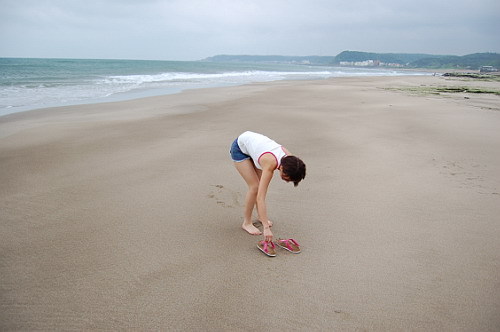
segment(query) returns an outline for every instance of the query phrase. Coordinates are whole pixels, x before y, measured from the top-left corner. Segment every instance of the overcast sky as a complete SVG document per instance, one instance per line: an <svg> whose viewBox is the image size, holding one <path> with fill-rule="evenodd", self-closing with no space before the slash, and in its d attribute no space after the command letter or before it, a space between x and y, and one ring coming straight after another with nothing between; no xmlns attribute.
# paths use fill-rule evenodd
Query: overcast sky
<svg viewBox="0 0 500 332"><path fill-rule="evenodd" d="M351 50L386 53L421 53L462 55L479 52L500 52L500 0L494 0L323 0L74 0L0 0L0 57L106 58L131 59L196 60L218 54L301 55L335 55L344 50Z"/></svg>

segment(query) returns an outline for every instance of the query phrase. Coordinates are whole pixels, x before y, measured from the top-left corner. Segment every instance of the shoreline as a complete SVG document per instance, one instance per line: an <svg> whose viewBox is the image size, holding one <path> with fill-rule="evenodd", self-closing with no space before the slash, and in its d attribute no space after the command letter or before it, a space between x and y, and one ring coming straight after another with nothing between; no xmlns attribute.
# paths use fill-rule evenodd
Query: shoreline
<svg viewBox="0 0 500 332"><path fill-rule="evenodd" d="M209 88L237 86L255 83L279 81L284 80L299 80L293 78L282 77L274 80L257 80L253 82L250 80L244 80L240 82L229 82L221 81L217 82L199 81L186 82L180 85L171 85L160 87L153 87L149 86L135 87L131 88L127 91L115 92L108 95L99 97L95 96L73 101L61 101L57 102L51 101L45 104L18 106L11 106L0 109L0 116L21 112L33 110L57 107L75 106L89 104L93 104L131 100L148 97L152 97L179 93L186 90ZM401 71L389 69L365 68L368 72L381 70L388 73L396 72L403 76L408 75ZM356 76L355 74L332 73L331 78L338 77L344 77L344 74ZM321 80L325 77L313 77L299 79L302 80ZM427 73L427 71L408 71L414 75ZM346 68L347 72L350 70L361 70L364 68L356 68ZM335 68L340 69L343 67L327 67L333 70ZM292 73L282 72L285 76ZM373 75L366 73L364 75L369 77ZM380 76L396 76L394 75L382 75ZM54 92L62 93L62 91L56 91ZM29 100L30 96L25 96Z"/></svg>
<svg viewBox="0 0 500 332"><path fill-rule="evenodd" d="M218 86L194 88L185 89L170 93L139 96L140 97L113 100L107 101L92 101L76 104L42 107L0 115L0 121L5 120L18 115L34 116L38 113L43 116L44 112L54 113L58 110L73 112L73 108L76 110L80 108L86 112L90 109L108 105L110 109L117 109L122 102L125 108L127 108L126 103L130 102L135 106L142 102L146 103L171 96L179 96L180 99L184 99L184 94L189 95L197 95L204 96L213 91L235 88L255 87L264 85L285 84L288 82L292 84L313 84L316 82L332 82L345 80L376 81L408 81L402 86L383 87L389 89L398 90L402 92L417 95L416 90L412 91L406 89L412 86L411 81L415 81L414 85L416 88L425 86L432 87L449 85L453 87L458 86L476 86L480 87L493 88L500 93L500 83L474 79L466 79L459 77L443 77L444 71L438 75L431 75L432 71L425 75L407 75L385 76L337 77L333 77L324 79L302 80L283 80L249 83L226 86ZM464 94L452 93L447 97L455 97L464 98ZM423 90L422 95L428 94L432 96L432 92ZM418 79L423 77L434 78L426 81ZM490 106L496 106L494 100ZM496 110L499 107L491 107ZM417 72L421 72L420 68Z"/></svg>
<svg viewBox="0 0 500 332"><path fill-rule="evenodd" d="M0 249L2 253L0 264L0 328L8 330L106 329L253 330L257 324L268 329L335 330L460 330L493 331L500 325L499 313L500 251L498 219L500 212L500 96L457 92L436 94L412 89L443 85L463 86L463 81L431 76L399 76L395 77L354 77L307 81L276 81L238 86L188 90L175 94L116 102L42 109L0 116ZM305 161L308 174L297 188L274 177L268 193L268 208L275 236L297 239L303 250L298 256L279 250L277 258L267 258L255 247L259 238L240 230L246 186L230 161L228 150L233 139L246 129L266 134ZM480 87L498 89L499 82L479 82Z"/></svg>
<svg viewBox="0 0 500 332"><path fill-rule="evenodd" d="M320 80L328 80L355 77L353 78L374 77L400 77L425 76L430 75L437 76L441 76L446 73L479 73L479 71L470 71L459 69L454 70L452 69L447 70L441 69L432 70L426 68L402 69L382 68L385 70L390 71L394 70L401 71L401 75L361 76L344 76L324 78L299 80L287 79L273 81L255 82L236 84L223 85L205 86L186 88L150 88L140 89L136 91L130 91L116 94L112 96L93 98L67 104L58 104L42 106L29 106L25 109L8 112L8 108L4 109L2 114L0 114L0 118L7 115L55 108L89 105L108 103L122 102L153 97L157 97L177 94L192 90L220 88L226 88L236 86L243 86L255 84L279 82L284 81L302 81L304 82ZM358 67L346 67L344 68L361 69ZM406 73L418 73L418 75L414 74L403 74ZM370 69L378 69L376 68L367 68Z"/></svg>

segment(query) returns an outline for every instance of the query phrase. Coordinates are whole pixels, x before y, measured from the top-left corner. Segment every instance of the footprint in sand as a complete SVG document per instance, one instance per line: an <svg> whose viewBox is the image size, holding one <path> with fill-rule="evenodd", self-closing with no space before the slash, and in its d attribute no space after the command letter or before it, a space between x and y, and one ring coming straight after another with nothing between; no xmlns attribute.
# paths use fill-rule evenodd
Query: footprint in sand
<svg viewBox="0 0 500 332"><path fill-rule="evenodd" d="M241 193L236 192L224 187L223 185L218 184L210 186L214 188L207 196L215 200L218 205L226 208L230 208L241 207L240 200Z"/></svg>
<svg viewBox="0 0 500 332"><path fill-rule="evenodd" d="M489 194L498 195L497 189L487 184L488 182L487 169L486 165L481 165L471 160L453 161L439 161L433 158L433 164L441 169L440 173L449 178L459 185L460 188L475 189L480 194Z"/></svg>

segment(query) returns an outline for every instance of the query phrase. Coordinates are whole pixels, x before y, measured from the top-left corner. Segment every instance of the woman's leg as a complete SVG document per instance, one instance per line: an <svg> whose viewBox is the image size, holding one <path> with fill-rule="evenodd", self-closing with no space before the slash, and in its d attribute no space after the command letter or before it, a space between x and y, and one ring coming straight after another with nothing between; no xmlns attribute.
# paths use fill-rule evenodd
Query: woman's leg
<svg viewBox="0 0 500 332"><path fill-rule="evenodd" d="M241 162L234 162L236 168L247 184L248 190L245 200L244 217L242 228L252 235L261 235L262 233L253 225L252 220L252 214L256 201L257 194L259 182L259 178L253 163L250 158Z"/></svg>

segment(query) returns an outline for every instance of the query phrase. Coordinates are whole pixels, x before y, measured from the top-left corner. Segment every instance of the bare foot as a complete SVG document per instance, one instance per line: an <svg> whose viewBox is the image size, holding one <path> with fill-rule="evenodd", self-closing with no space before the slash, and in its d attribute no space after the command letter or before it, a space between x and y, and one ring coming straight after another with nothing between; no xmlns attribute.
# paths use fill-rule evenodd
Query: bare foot
<svg viewBox="0 0 500 332"><path fill-rule="evenodd" d="M252 223L248 224L244 222L242 225L242 228L246 231L252 235L261 235L262 233L259 229L255 227Z"/></svg>

